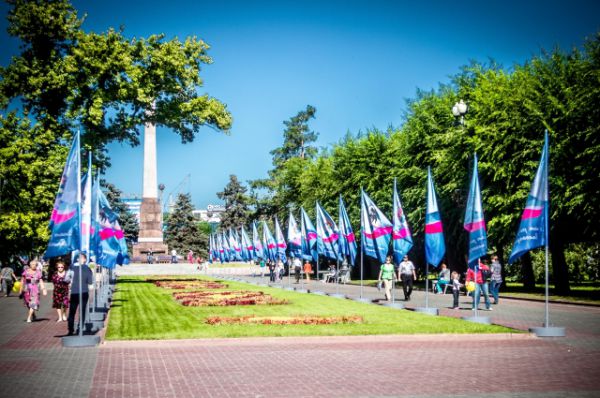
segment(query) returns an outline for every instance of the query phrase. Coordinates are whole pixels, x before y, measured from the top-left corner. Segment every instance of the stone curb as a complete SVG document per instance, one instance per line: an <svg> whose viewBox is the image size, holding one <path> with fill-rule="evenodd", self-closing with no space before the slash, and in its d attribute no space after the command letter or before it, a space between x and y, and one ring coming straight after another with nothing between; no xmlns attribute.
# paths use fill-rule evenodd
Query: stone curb
<svg viewBox="0 0 600 398"><path fill-rule="evenodd" d="M224 338L179 339L163 340L106 340L101 343L101 348L151 348L203 346L238 346L269 345L311 345L320 344L324 345L354 343L372 343L391 342L404 343L445 341L450 342L476 342L514 340L534 340L539 339L534 334L526 333L500 333L496 334L425 334L403 335L372 335L350 336L308 336L272 337Z"/></svg>

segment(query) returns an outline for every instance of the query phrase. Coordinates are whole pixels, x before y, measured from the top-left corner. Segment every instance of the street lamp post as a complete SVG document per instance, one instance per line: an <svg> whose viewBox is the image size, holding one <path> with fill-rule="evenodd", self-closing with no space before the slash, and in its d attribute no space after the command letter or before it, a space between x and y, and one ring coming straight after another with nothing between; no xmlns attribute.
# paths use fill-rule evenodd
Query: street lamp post
<svg viewBox="0 0 600 398"><path fill-rule="evenodd" d="M459 123L464 128L465 123L464 118L468 111L468 105L461 99L459 102L455 103L453 107L452 108L452 112L455 117L459 118L460 116Z"/></svg>

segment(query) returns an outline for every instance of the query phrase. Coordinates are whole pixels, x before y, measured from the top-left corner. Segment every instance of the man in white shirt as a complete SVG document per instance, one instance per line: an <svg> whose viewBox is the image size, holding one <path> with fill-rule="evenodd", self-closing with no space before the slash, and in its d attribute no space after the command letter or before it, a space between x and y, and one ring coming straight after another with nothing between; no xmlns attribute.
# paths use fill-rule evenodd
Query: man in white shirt
<svg viewBox="0 0 600 398"><path fill-rule="evenodd" d="M405 255L403 260L400 264L399 269L400 276L403 283L403 290L405 298L405 301L410 301L410 297L413 289L413 283L416 279L416 273L414 265L409 259L407 255Z"/></svg>
<svg viewBox="0 0 600 398"><path fill-rule="evenodd" d="M302 265L301 261L299 258L295 257L294 259L293 257L292 263L294 267L296 282L296 284L298 284L300 280Z"/></svg>

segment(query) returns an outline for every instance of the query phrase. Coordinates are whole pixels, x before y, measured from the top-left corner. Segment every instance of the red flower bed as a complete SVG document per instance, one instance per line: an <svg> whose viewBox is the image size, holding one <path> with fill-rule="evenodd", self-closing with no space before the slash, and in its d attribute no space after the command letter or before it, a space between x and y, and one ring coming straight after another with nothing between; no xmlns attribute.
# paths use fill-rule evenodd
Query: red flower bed
<svg viewBox="0 0 600 398"><path fill-rule="evenodd" d="M318 325L339 324L362 323L363 318L359 316L339 316L325 317L309 316L287 317L258 317L254 316L232 317L223 317L215 316L206 318L205 323L212 325L231 324L251 324L274 325Z"/></svg>
<svg viewBox="0 0 600 398"><path fill-rule="evenodd" d="M153 280L152 282L158 287L169 289L177 290L190 289L219 289L227 287L224 283L210 281L190 280Z"/></svg>
<svg viewBox="0 0 600 398"><path fill-rule="evenodd" d="M287 304L288 300L277 299L260 291L256 292L248 291L218 291L214 292L200 291L198 292L177 292L173 293L173 297L183 305L188 306L223 306L246 305L270 305Z"/></svg>

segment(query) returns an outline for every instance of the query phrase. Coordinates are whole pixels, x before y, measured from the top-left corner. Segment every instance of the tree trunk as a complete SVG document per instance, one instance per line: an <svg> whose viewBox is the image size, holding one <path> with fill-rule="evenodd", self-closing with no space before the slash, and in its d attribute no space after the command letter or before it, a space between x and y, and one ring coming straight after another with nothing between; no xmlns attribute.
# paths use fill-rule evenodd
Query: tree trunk
<svg viewBox="0 0 600 398"><path fill-rule="evenodd" d="M523 285L524 289L533 290L535 287L535 277L532 264L532 260L528 251L521 258L522 267Z"/></svg>
<svg viewBox="0 0 600 398"><path fill-rule="evenodd" d="M562 239L559 237L554 237L550 242L550 249L552 257L552 270L554 286L555 286L554 293L560 295L568 295L570 291L569 272L564 253L565 248Z"/></svg>

